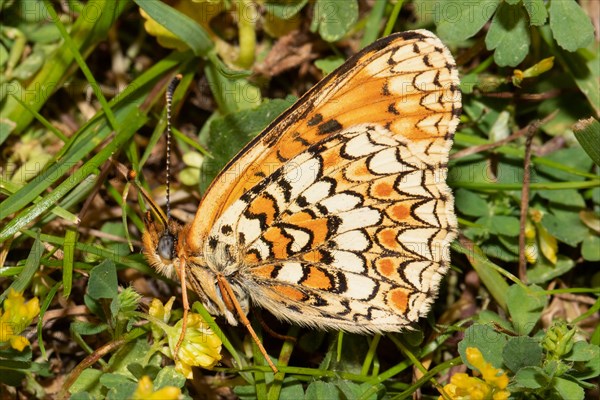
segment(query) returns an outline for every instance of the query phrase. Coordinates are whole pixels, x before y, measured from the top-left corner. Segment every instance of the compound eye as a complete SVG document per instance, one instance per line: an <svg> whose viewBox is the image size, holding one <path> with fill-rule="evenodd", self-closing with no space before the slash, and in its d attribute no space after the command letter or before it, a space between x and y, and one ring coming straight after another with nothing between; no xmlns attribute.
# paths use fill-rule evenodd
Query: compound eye
<svg viewBox="0 0 600 400"><path fill-rule="evenodd" d="M157 250L158 255L162 258L166 260L172 260L174 253L174 248L175 240L173 236L169 234L166 234L160 238L158 243Z"/></svg>

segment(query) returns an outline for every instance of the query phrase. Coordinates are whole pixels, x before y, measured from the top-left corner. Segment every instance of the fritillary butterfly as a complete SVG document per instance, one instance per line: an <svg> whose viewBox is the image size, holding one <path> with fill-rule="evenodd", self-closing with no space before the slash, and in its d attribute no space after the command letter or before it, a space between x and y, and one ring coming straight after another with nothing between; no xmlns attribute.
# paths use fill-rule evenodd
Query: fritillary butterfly
<svg viewBox="0 0 600 400"><path fill-rule="evenodd" d="M230 324L246 323L250 303L265 308L277 317L300 325L362 333L398 331L425 315L437 294L438 285L449 265L449 244L455 239L457 226L452 194L445 181L448 155L461 110L458 74L453 57L439 39L429 31L419 30L394 34L372 43L316 85L245 147L215 179L202 200L194 221L183 227L172 221L161 228L148 219L143 251L149 263L160 272L171 277L188 275L188 286L196 292L210 314L224 316Z"/></svg>

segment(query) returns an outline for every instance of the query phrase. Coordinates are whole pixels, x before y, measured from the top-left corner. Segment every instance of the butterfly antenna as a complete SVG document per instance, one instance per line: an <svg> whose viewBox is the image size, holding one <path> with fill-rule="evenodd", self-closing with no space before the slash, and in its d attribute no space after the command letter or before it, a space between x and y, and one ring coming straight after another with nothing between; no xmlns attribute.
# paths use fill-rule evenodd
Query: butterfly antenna
<svg viewBox="0 0 600 400"><path fill-rule="evenodd" d="M170 169L171 147L171 114L173 93L180 82L182 78L182 74L177 74L171 81L166 91L166 106L167 124L166 131L167 135L166 154L166 214L167 220L171 220L170 207L170 185L171 173Z"/></svg>

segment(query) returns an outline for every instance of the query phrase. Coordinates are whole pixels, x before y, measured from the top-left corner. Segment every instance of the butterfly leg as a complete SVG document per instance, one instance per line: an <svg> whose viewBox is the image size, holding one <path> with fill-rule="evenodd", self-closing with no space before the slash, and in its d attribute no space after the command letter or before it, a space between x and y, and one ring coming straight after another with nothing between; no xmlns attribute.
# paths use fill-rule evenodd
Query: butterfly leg
<svg viewBox="0 0 600 400"><path fill-rule="evenodd" d="M185 268L185 262L183 258L180 261L180 266L178 271L177 271L180 279L182 291L183 312L183 316L182 329L180 335L174 350L173 359L176 362L178 358L178 353L184 339L187 327L187 322L189 310L190 309L189 304L187 293L187 286Z"/></svg>
<svg viewBox="0 0 600 400"><path fill-rule="evenodd" d="M245 326L260 350L268 364L270 366L274 373L278 373L278 370L271 360L245 314L236 298L233 290L225 278L221 275L217 275L217 282L221 291L225 304L232 311L234 310L229 307L233 307L238 315L241 322Z"/></svg>

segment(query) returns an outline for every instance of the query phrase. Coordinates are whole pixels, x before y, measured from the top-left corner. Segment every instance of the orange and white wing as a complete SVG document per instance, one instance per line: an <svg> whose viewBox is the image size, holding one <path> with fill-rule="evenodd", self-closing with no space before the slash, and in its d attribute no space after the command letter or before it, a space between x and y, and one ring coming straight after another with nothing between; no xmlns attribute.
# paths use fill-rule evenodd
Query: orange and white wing
<svg viewBox="0 0 600 400"><path fill-rule="evenodd" d="M193 252L202 253L208 265L229 277L234 285L245 290L252 301L281 318L308 325L358 332L397 331L426 313L437 292L437 286L449 263L449 244L455 237L456 225L452 194L445 182L448 155L461 107L458 75L452 56L438 38L428 31L421 30L395 34L376 42L359 53L318 84L244 149L217 178L205 196L186 240Z"/></svg>

